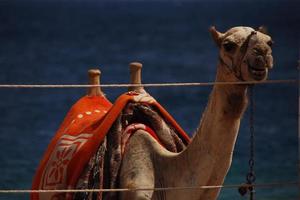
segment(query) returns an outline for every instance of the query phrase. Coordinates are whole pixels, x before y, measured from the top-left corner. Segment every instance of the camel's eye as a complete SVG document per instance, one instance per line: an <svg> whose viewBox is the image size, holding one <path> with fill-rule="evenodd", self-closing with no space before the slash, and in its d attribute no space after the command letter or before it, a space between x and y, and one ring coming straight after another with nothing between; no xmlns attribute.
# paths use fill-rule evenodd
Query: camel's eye
<svg viewBox="0 0 300 200"><path fill-rule="evenodd" d="M225 51L230 52L234 51L236 48L237 46L238 45L231 41L224 41L223 46L225 50Z"/></svg>
<svg viewBox="0 0 300 200"><path fill-rule="evenodd" d="M267 42L267 43L271 48L274 43L274 41L270 40Z"/></svg>

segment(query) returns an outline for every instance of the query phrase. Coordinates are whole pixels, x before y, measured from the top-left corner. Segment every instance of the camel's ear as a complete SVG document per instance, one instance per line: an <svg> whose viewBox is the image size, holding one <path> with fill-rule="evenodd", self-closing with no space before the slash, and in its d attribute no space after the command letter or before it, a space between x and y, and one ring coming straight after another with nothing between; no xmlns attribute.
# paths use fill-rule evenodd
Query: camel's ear
<svg viewBox="0 0 300 200"><path fill-rule="evenodd" d="M256 30L264 34L268 34L268 32L267 27L262 25L263 26L261 26Z"/></svg>
<svg viewBox="0 0 300 200"><path fill-rule="evenodd" d="M221 45L223 37L224 34L217 31L215 27L213 25L209 30L213 39L219 48L220 46L221 48Z"/></svg>

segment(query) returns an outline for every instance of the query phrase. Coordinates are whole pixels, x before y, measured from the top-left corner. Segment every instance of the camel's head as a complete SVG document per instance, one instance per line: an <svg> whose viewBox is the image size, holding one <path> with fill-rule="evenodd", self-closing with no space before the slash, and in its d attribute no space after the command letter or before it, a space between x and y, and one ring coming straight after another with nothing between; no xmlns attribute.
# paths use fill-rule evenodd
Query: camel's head
<svg viewBox="0 0 300 200"><path fill-rule="evenodd" d="M230 70L239 80L251 81L255 80L256 81L266 80L268 74L268 70L273 67L273 62L272 51L271 47L273 42L270 36L266 34L261 29L257 31L249 27L235 27L228 30L227 32L223 33L218 32L214 27L211 27L210 31L214 40L220 49L220 62Z"/></svg>

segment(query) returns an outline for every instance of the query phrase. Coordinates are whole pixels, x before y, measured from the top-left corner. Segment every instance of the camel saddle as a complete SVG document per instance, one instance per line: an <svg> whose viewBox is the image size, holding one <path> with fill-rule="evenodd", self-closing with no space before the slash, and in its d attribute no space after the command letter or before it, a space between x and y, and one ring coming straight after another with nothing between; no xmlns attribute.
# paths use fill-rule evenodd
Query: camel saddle
<svg viewBox="0 0 300 200"><path fill-rule="evenodd" d="M118 188L118 173L124 152L126 152L126 143L134 132L140 129L144 130L148 133L163 146L170 151L177 152L182 151L189 142L190 138L167 111L152 97L146 93L127 92L119 97L113 105L103 96L85 96L78 100L71 108L50 143L36 171L32 186L32 190L53 190L76 189L87 189ZM31 193L31 200L85 200L118 199L118 193L86 192L69 193L57 192L50 193Z"/></svg>

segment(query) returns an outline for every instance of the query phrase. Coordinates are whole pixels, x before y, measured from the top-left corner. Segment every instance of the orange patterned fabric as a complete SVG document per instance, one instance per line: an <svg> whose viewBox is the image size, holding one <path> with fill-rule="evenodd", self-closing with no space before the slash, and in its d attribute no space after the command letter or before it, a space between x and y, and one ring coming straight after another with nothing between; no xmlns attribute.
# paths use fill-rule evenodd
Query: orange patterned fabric
<svg viewBox="0 0 300 200"><path fill-rule="evenodd" d="M147 94L140 94L132 92L129 92L122 95L118 98L113 106L111 104L108 100L103 97L83 97L78 102L73 105L56 134L50 143L38 168L34 179L32 189L74 189L79 178L86 165L97 150L100 144L121 112L128 102L137 102L144 103L156 107L157 109L165 120L176 129L182 139L187 143L189 143L190 139L189 137L166 110L156 101L152 97ZM31 194L31 200L49 200L72 199L72 193L66 194L50 193Z"/></svg>
<svg viewBox="0 0 300 200"><path fill-rule="evenodd" d="M86 96L80 99L75 103L67 114L65 118L49 145L40 163L35 175L33 182L32 189L62 189L73 188L70 184L70 180L77 179L80 174L74 174L73 165L71 165L78 156L75 156L80 152L90 151L88 141L93 138L94 130L108 112L112 105L105 97L97 96L90 97ZM42 193L38 194L31 194L31 200L48 200L61 199L62 194L52 193ZM78 160L77 165L85 165L84 161Z"/></svg>

